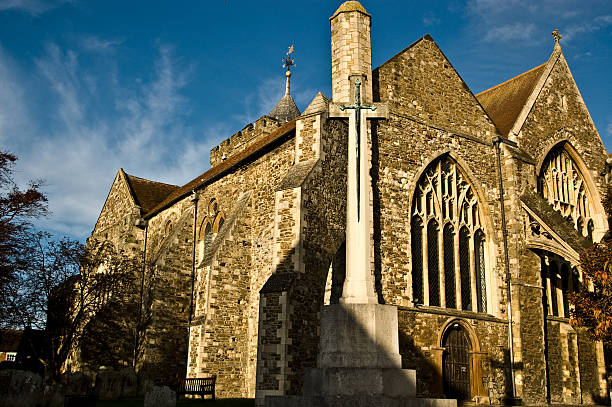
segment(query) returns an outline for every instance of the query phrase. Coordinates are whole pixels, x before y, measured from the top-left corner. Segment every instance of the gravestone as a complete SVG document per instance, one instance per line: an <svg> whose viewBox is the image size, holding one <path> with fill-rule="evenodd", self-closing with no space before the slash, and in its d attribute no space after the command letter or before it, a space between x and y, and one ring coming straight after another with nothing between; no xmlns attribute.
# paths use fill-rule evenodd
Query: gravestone
<svg viewBox="0 0 612 407"><path fill-rule="evenodd" d="M151 390L146 393L144 401L144 407L176 407L176 393L172 390L166 386L161 387L157 386L152 386Z"/></svg>

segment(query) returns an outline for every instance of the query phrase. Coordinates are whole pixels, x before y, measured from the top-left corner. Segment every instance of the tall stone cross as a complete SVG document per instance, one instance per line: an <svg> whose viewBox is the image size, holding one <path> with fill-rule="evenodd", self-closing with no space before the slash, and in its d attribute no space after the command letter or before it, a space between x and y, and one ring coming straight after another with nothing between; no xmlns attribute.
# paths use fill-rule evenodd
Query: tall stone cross
<svg viewBox="0 0 612 407"><path fill-rule="evenodd" d="M386 104L377 103L372 105L363 105L361 99L361 82L358 77L355 81L355 104L349 106L335 103L330 105L330 117L349 117L348 154L346 224L346 275L340 302L347 303L379 303L374 288L374 280L372 270L372 260L373 248L370 237L370 231L372 215L370 202L369 162L368 131L367 120L388 118L388 110Z"/></svg>

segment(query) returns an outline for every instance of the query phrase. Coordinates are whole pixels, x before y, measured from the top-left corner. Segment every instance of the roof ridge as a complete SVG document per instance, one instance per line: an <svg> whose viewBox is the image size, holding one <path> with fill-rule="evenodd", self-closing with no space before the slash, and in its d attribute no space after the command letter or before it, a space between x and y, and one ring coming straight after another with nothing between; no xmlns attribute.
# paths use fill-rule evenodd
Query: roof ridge
<svg viewBox="0 0 612 407"><path fill-rule="evenodd" d="M180 187L179 185L166 183L158 181L151 180L136 176L128 173L124 171L125 175L133 179L135 179L143 181L150 182L158 184L176 187Z"/></svg>
<svg viewBox="0 0 612 407"><path fill-rule="evenodd" d="M244 150L231 156L226 160L219 163L175 190L161 202L145 214L145 218L149 219L172 203L181 199L193 190L198 188L204 183L220 175L262 150L291 132L295 130L297 118L283 124L271 133L263 137Z"/></svg>
<svg viewBox="0 0 612 407"><path fill-rule="evenodd" d="M492 87L478 93L474 96L478 96L493 90L512 81L516 80L538 69L540 69L546 65L549 61L545 62L540 65L530 69L518 75L508 79Z"/></svg>

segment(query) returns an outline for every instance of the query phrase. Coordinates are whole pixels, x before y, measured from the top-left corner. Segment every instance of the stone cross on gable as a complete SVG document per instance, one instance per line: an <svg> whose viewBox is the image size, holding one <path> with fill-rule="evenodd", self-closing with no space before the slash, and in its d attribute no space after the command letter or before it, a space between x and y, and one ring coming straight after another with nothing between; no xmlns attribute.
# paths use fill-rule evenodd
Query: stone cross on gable
<svg viewBox="0 0 612 407"><path fill-rule="evenodd" d="M371 257L373 250L370 238L370 228L372 216L370 202L369 163L368 126L367 119L382 119L388 117L388 110L386 104L378 103L371 105L363 105L361 98L361 81L358 77L353 83L355 87L355 104L350 106L336 103L330 104L330 117L349 118L348 151L346 235L346 276L340 301L346 303L379 303L374 288L374 282L371 264Z"/></svg>

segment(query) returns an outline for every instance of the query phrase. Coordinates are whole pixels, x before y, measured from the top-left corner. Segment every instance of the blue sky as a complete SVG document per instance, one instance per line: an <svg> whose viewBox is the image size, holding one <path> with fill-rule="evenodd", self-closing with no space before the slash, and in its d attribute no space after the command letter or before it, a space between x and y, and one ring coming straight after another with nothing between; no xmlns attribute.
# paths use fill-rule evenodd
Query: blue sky
<svg viewBox="0 0 612 407"><path fill-rule="evenodd" d="M329 17L342 2L326 0L298 1L207 0L203 1L168 1L0 0L0 147L19 155L18 179L45 178L52 214L41 226L55 233L83 239L91 232L117 169L123 167L129 174L181 185L209 168L209 149L270 110L285 91L281 59L290 44L295 46L296 67L292 79L292 95L302 111L318 91L331 96ZM586 103L608 150L612 151L612 3L608 0L481 0L421 1L364 0L362 4L372 15L373 66L377 66L425 34L430 33L475 94L546 61L553 49L552 29L557 28L561 31L563 50Z"/></svg>

